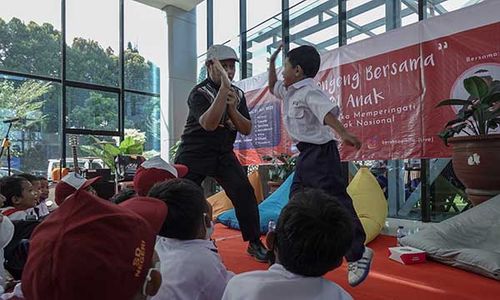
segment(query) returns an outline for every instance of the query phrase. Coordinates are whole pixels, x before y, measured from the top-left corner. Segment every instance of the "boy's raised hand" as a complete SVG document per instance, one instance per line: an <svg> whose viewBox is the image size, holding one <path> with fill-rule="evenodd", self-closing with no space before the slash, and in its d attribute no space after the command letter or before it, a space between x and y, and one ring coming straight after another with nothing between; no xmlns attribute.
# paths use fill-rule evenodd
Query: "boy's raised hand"
<svg viewBox="0 0 500 300"><path fill-rule="evenodd" d="M270 58L271 63L272 62L275 62L276 59L278 54L279 54L283 47L283 45L281 42L280 45L278 47L273 53Z"/></svg>
<svg viewBox="0 0 500 300"><path fill-rule="evenodd" d="M221 78L220 79L221 88L225 88L228 89L231 87L231 83L229 79L226 71L222 66L222 65L219 60L214 58L212 61L214 67L216 71L217 77Z"/></svg>

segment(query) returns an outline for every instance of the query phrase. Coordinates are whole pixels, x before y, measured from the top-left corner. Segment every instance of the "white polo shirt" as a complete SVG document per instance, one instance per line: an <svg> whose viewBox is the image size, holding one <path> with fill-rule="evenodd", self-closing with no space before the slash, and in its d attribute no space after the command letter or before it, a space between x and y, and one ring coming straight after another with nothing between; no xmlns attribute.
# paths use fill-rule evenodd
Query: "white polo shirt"
<svg viewBox="0 0 500 300"><path fill-rule="evenodd" d="M198 239L194 240L180 240L167 238L158 236L155 248L159 256L161 265L162 283L159 291L156 296L152 297L153 300L205 300L221 299L227 283L235 274L227 270L223 264L215 246L211 241Z"/></svg>
<svg viewBox="0 0 500 300"><path fill-rule="evenodd" d="M349 300L353 298L343 289L338 285L321 277L306 277L295 274L288 271L280 264L274 264L266 271L256 271L248 272L237 275L230 280L223 295L223 300L274 300L278 299L295 300Z"/></svg>
<svg viewBox="0 0 500 300"><path fill-rule="evenodd" d="M283 120L289 134L295 142L304 142L316 144L324 144L332 140L336 140L333 130L328 126L324 124L324 119L327 113L331 112L337 118L340 111L338 106L330 100L328 95L326 95L312 78L306 78L286 88L285 87L283 81L277 81L274 87L273 93L278 99L283 99Z"/></svg>

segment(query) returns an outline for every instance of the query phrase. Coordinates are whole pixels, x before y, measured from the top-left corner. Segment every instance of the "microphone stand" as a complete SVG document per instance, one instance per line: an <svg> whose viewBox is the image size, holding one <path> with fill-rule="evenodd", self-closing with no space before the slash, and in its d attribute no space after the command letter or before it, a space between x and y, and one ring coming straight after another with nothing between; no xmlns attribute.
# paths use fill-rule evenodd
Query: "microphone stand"
<svg viewBox="0 0 500 300"><path fill-rule="evenodd" d="M9 135L13 122L10 122L9 125L7 132L4 139L3 139L0 152L0 160L2 157L5 149L7 149L7 156L8 172L8 176L11 176L11 161L10 144Z"/></svg>

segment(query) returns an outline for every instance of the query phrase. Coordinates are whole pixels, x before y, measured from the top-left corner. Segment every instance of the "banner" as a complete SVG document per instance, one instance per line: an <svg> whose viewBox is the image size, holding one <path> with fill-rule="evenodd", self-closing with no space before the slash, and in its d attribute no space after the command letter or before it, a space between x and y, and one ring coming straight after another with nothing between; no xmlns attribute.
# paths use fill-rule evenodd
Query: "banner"
<svg viewBox="0 0 500 300"><path fill-rule="evenodd" d="M363 143L361 150L357 151L351 147L340 145L342 160L376 160L419 158L442 158L451 156L451 151L437 136L447 122L453 118L456 112L454 107L435 108L440 101L449 98L467 99L468 95L463 86L463 80L481 70L481 76L489 76L494 80L500 80L500 14L500 1L491 1L433 18L328 52L323 55L320 71L315 78L320 86L341 109L340 120L348 130L359 137ZM287 133L283 123L281 102L268 91L266 73L242 81L237 84L245 91L254 130L250 136L238 136L234 149L243 165L261 164L263 155L295 152L293 142Z"/></svg>

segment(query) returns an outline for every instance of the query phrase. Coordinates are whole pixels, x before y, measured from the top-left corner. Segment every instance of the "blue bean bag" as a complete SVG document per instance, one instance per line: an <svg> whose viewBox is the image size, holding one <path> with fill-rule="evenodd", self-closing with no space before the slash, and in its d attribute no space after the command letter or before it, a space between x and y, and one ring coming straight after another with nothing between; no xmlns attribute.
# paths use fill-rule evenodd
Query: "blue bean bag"
<svg viewBox="0 0 500 300"><path fill-rule="evenodd" d="M294 173L292 173L278 189L274 193L270 195L260 204L258 206L260 217L260 229L261 233L267 233L268 229L268 224L270 220L277 221L281 211L284 206L288 203L289 199L290 188L292 184L293 178ZM217 222L221 223L231 228L240 230L239 224L237 219L233 208L217 216Z"/></svg>

